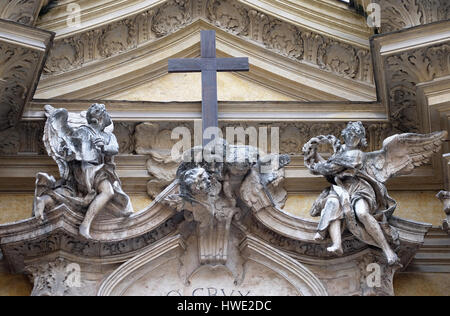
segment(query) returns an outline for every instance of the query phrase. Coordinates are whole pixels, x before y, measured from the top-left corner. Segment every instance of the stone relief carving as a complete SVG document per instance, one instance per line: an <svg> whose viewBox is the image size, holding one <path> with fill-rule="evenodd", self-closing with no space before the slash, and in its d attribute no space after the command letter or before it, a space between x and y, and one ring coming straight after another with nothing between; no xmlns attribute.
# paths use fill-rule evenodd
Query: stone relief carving
<svg viewBox="0 0 450 316"><path fill-rule="evenodd" d="M31 154L42 154L46 152L42 141L43 129L44 124L41 122L23 122L16 125L16 126L0 132L0 155L16 155L20 153Z"/></svg>
<svg viewBox="0 0 450 316"><path fill-rule="evenodd" d="M381 15L381 29L383 33L391 32L420 25L446 20L450 18L450 3L445 0L424 0L420 1L414 0L376 0L380 5L382 10Z"/></svg>
<svg viewBox="0 0 450 316"><path fill-rule="evenodd" d="M84 61L84 43L81 37L77 36L76 37L72 37L61 40L51 49L44 68L44 74L51 73L59 73L67 71L71 69L77 68L81 66Z"/></svg>
<svg viewBox="0 0 450 316"><path fill-rule="evenodd" d="M113 123L103 104L94 104L83 114L70 114L64 109L56 109L48 105L45 109L48 117L44 131L44 143L48 153L58 165L61 178L57 182L52 175L40 173L36 177L36 188L33 215L45 220L45 212L53 209L57 206L63 204L73 210L85 214L84 220L80 227L80 234L87 239L91 239L89 232L92 222L99 214L108 212L111 216L124 217L130 216L133 212L129 198L121 188L121 183L115 171L114 157L119 151L117 140L113 133Z"/></svg>
<svg viewBox="0 0 450 316"><path fill-rule="evenodd" d="M19 114L27 96L32 78L29 73L34 71L34 67L38 64L39 58L39 53L23 47L13 46L6 43L0 43L0 110L2 113L0 120L0 130L4 130L15 125L19 119Z"/></svg>
<svg viewBox="0 0 450 316"><path fill-rule="evenodd" d="M10 128L8 129L0 132L0 153L3 155L12 155L17 154L20 148L20 136L19 131L15 128Z"/></svg>
<svg viewBox="0 0 450 316"><path fill-rule="evenodd" d="M402 132L416 132L420 131L420 117L417 101L416 85L421 82L425 82L450 74L450 60L449 56L450 48L449 44L445 43L437 45L391 56L385 59L385 69L387 69L387 81L389 93L391 110L391 121L395 128Z"/></svg>
<svg viewBox="0 0 450 316"><path fill-rule="evenodd" d="M323 68L329 71L340 74L346 77L351 78L355 78L358 76L359 66L360 61L355 49L348 45L342 44L328 39L319 47L318 56L318 64Z"/></svg>
<svg viewBox="0 0 450 316"><path fill-rule="evenodd" d="M105 28L101 30L98 40L97 50L99 55L103 58L107 58L129 49L137 47L137 29L135 19L126 19L109 25Z"/></svg>
<svg viewBox="0 0 450 316"><path fill-rule="evenodd" d="M178 30L192 21L192 16L191 11L192 1L186 0L172 0L163 4L162 6L158 8L152 21L152 25L151 29L157 37L161 37L172 33Z"/></svg>
<svg viewBox="0 0 450 316"><path fill-rule="evenodd" d="M82 272L77 270L80 265L74 265L61 257L55 260L27 267L27 271L30 275L30 279L34 285L31 296L63 296L88 295L88 293L82 293L81 287L87 288L83 286L81 276L74 274ZM73 284L78 282L81 284Z"/></svg>
<svg viewBox="0 0 450 316"><path fill-rule="evenodd" d="M206 3L207 11L207 18L211 21L216 25L220 27L228 30L237 35L247 36L250 23L250 19L248 11L245 7L241 6L234 1L228 1L230 0L223 1L211 0Z"/></svg>
<svg viewBox="0 0 450 316"><path fill-rule="evenodd" d="M39 10L41 6L42 0L9 0L7 1L3 1L0 4L0 19L10 20L16 22L23 24L29 25L33 25L36 19Z"/></svg>
<svg viewBox="0 0 450 316"><path fill-rule="evenodd" d="M253 216L248 216L246 219L245 224L249 231L267 242L286 251L310 257L316 257L324 259L328 259L336 257L336 255L327 251L327 247L323 244L319 243L306 242L285 237L275 232L260 222ZM343 250L345 255L351 255L367 248L366 244L355 238L346 238L343 242Z"/></svg>
<svg viewBox="0 0 450 316"><path fill-rule="evenodd" d="M85 63L110 57L135 48L139 45L167 35L180 29L197 19L205 19L211 23L233 34L258 42L268 49L296 60L314 64L325 70L356 80L373 83L373 72L369 50L352 47L346 44L334 41L324 36L300 29L288 23L274 18L232 0L223 1L209 0L196 5L193 0L173 0L164 3L158 7L121 21L115 21L110 24L88 32L63 39L55 41L53 51L46 67L46 76L82 67ZM194 8L202 8L194 16Z"/></svg>
<svg viewBox="0 0 450 316"><path fill-rule="evenodd" d="M368 244L382 249L390 266L399 263L398 257L391 246L399 246L399 239L398 232L389 224L389 220L392 216L397 206L395 201L388 194L385 184L389 179L396 176L410 174L414 169L427 163L435 152L439 151L443 142L447 136L447 132L438 132L426 135L412 134L404 134L392 136L385 140L381 150L369 153L365 153L360 150L367 146L366 131L361 122L349 123L342 133L345 142L343 146L335 136L318 136L309 141L304 147L305 164L314 174L323 176L333 185L323 191L311 209L311 215L315 217L321 216L315 239L319 241L323 240L329 235L334 244L326 250L339 255L343 255L342 242L343 224L355 237ZM327 161L317 153L318 145L325 143L332 144L335 153Z"/></svg>
<svg viewBox="0 0 450 316"><path fill-rule="evenodd" d="M128 123L120 122L115 124L114 129L114 133L116 136L119 146L119 154L127 155L134 154L135 150L135 123Z"/></svg>
<svg viewBox="0 0 450 316"><path fill-rule="evenodd" d="M148 155L147 168L151 178L147 186L147 191L150 197L154 199L169 185L175 180L178 167L182 159L174 159L171 152L173 147L179 140L172 140L172 130L175 128L176 124L159 123L142 123L137 126L135 134L136 149L136 153L142 155ZM182 126L188 124L180 124Z"/></svg>
<svg viewBox="0 0 450 316"><path fill-rule="evenodd" d="M202 147L195 147L184 154L183 160L177 172L177 178L180 184L180 193L169 197L164 201L177 211L188 210L192 215L187 218L198 223L197 227L199 239L199 258L201 264L223 265L227 262L230 227L233 220L241 216L242 211L246 208L261 204L275 206L275 202L269 191L269 186L277 183L282 175L279 171L290 162L289 156L285 155L280 156L276 155L260 157L258 149L250 146L239 146L229 145L224 139L218 139L211 147L205 150L205 156L201 157L203 153ZM273 161L277 162L272 165Z"/></svg>
<svg viewBox="0 0 450 316"><path fill-rule="evenodd" d="M271 20L270 22L264 25L264 27L262 39L265 45L270 48L285 54L289 57L301 60L303 56L304 51L304 46L300 35L300 31L295 27L282 22L278 20Z"/></svg>

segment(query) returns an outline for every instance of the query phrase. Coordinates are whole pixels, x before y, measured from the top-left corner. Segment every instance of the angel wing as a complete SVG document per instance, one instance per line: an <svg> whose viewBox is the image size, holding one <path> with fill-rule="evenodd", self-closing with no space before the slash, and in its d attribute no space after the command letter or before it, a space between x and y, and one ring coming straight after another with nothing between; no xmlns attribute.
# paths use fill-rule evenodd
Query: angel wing
<svg viewBox="0 0 450 316"><path fill-rule="evenodd" d="M429 162L433 154L439 151L448 134L446 131L423 135L424 134L403 134L395 135L386 139L383 144L383 148L379 151L368 153L365 168L366 172L380 182L384 183L393 177L412 173L415 168L423 165Z"/></svg>
<svg viewBox="0 0 450 316"><path fill-rule="evenodd" d="M50 157L52 157L57 164L59 169L60 175L63 179L67 180L69 176L69 171L68 162L72 161L75 149L70 139L75 127L77 127L87 123L85 118L80 115L70 113L70 115L66 109L56 109L50 105L46 105L45 108L47 119L44 130L44 134L43 141L47 152Z"/></svg>

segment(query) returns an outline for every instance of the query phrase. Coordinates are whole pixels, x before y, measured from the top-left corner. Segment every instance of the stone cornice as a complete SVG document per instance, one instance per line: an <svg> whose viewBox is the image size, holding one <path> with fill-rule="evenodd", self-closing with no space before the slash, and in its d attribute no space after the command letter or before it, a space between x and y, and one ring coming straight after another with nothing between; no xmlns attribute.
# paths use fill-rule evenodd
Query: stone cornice
<svg viewBox="0 0 450 316"><path fill-rule="evenodd" d="M334 63L341 48L332 44L319 47L312 38L303 54L307 60L323 63L320 67L307 61L300 61L267 48L224 31L206 22L199 20L185 28L167 36L141 45L130 51L125 51L100 60L94 60L100 57L83 44L87 40L55 44L45 67L45 75L41 80L35 98L79 99L104 98L126 88L135 86L167 73L167 62L168 58L193 57L199 55L200 29L215 29L217 33L218 55L236 57L249 56L252 70L249 76L260 82L264 77L271 82L277 82L274 88L298 98L311 101L324 100L374 101L376 97L373 83L365 81L373 78L371 65L367 67L363 65L371 59L368 51L353 52L349 55L345 55L344 60ZM339 64L338 68L328 68L327 63ZM109 50L103 50L101 54L106 54ZM89 61L89 55L96 55ZM325 54L318 53L319 49ZM116 39L119 43L122 39Z"/></svg>
<svg viewBox="0 0 450 316"><path fill-rule="evenodd" d="M253 9L278 18L288 23L325 36L330 36L346 43L362 47L368 47L368 39L371 34L370 30L367 26L364 19L354 12L348 9L346 5L333 0L321 0L313 1L307 0L293 1L285 0L281 1L267 0L239 0L235 2L244 4ZM144 11L154 9L168 0L146 0L142 1L134 0L123 0L109 1L103 0L94 2L85 0L75 2L81 7L81 16L82 26L76 29L68 27L66 22L68 14L66 6L75 1L71 0L58 5L51 11L42 17L38 23L38 27L56 32L57 39L73 35L93 29L106 24L138 14ZM195 6L194 15L201 16L205 6L205 0L195 0Z"/></svg>
<svg viewBox="0 0 450 316"><path fill-rule="evenodd" d="M313 72L319 69L325 74L330 73L355 83L367 96L367 87L373 86L373 79L371 61L368 45L362 46L352 45L335 38L313 32L258 11L234 1L215 2L211 0L201 4L193 0L180 2L169 1L153 9L119 20L111 19L109 24L97 26L95 29L62 37L56 40L45 69L45 75L51 77L56 81L60 73L76 74L77 69L90 68L101 65L103 69L116 65L118 60L125 61L147 53L164 42L166 46L173 46L172 40L186 28L194 29L200 25L209 29L214 26L233 36L242 41L241 47L256 45L259 49L251 48L256 52L266 50L276 53L273 60L285 56L307 72ZM328 91L325 87L320 91Z"/></svg>
<svg viewBox="0 0 450 316"><path fill-rule="evenodd" d="M428 115L429 111L417 95L417 88L420 84L450 75L450 67L448 56L450 49L450 21L443 21L379 36L375 36L372 40L372 49L374 53L374 67L379 97L383 103L387 105L391 114L391 121L400 123L398 127L399 131L422 131L426 132L432 130Z"/></svg>
<svg viewBox="0 0 450 316"><path fill-rule="evenodd" d="M50 44L51 44L54 34L49 32L36 29L13 22L0 20L0 132L16 125L22 115L23 109L26 103L30 101L34 94Z"/></svg>
<svg viewBox="0 0 450 316"><path fill-rule="evenodd" d="M440 228L435 227L428 233L422 246L405 272L435 273L450 273L450 240L449 235Z"/></svg>
<svg viewBox="0 0 450 316"><path fill-rule="evenodd" d="M285 101L221 101L219 105L219 120L225 122L241 121L262 122L331 122L345 122L349 120L355 120L379 122L387 121L384 109L379 102L307 102ZM127 122L166 121L189 121L201 119L201 102L154 102L132 101L118 101L96 100L95 102L105 103L114 121ZM26 121L45 121L44 105L49 104L56 107L63 107L75 112L84 110L95 101L35 100L27 106L22 119Z"/></svg>

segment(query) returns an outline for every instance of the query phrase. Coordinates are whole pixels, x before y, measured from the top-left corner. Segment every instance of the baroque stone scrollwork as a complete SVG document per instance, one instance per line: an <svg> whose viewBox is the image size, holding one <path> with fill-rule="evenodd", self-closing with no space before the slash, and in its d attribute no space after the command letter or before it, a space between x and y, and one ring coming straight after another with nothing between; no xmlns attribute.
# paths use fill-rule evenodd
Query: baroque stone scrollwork
<svg viewBox="0 0 450 316"><path fill-rule="evenodd" d="M385 184L389 179L396 176L410 174L414 169L427 163L435 152L439 151L443 142L447 136L447 132L437 132L429 135L409 134L394 135L385 140L381 150L369 153L365 153L361 151L367 144L365 129L361 122L349 124L342 134L345 141L345 146L334 136L319 136L311 140L304 146L305 164L313 174L322 175L333 185L323 191L311 209L311 216L321 217L316 237L317 241L324 240L329 234L334 244L327 251L338 254L343 254L342 243L343 222L348 230L359 239L364 242L382 249L390 266L398 263L398 256L391 247L399 245L399 240L398 232L388 223L397 206L394 199L389 196ZM323 143L330 143L334 149L332 157L326 160L317 153L318 146Z"/></svg>
<svg viewBox="0 0 450 316"><path fill-rule="evenodd" d="M304 48L303 42L298 29L292 25L288 25L278 20L273 20L267 24L265 24L262 38L265 45L270 48L285 54L289 57L294 58L300 60L303 58Z"/></svg>
<svg viewBox="0 0 450 316"><path fill-rule="evenodd" d="M137 27L134 19L126 19L109 25L104 29L102 29L98 38L98 47L97 47L99 55L103 58L107 58L117 54L131 48L135 48L137 44Z"/></svg>
<svg viewBox="0 0 450 316"><path fill-rule="evenodd" d="M84 43L82 39L78 36L68 38L58 41L58 44L54 46L51 50L45 65L44 70L44 74L49 73L59 73L80 67L84 62Z"/></svg>
<svg viewBox="0 0 450 316"><path fill-rule="evenodd" d="M169 185L175 180L178 167L181 160L172 157L171 151L176 142L176 141L172 139L172 131L175 125L160 123L142 123L137 126L135 135L136 145L136 153L143 155L147 155L150 157L147 161L147 169L151 177L147 185L147 192L151 198L155 198Z"/></svg>
<svg viewBox="0 0 450 316"><path fill-rule="evenodd" d="M387 70L387 78L391 110L391 119L392 123L396 129L402 132L419 132L421 121L418 107L417 92L416 84L429 81L434 79L448 75L450 72L450 61L449 57L450 45L446 43L402 53L397 55L389 56L385 61L385 66Z"/></svg>
<svg viewBox="0 0 450 316"><path fill-rule="evenodd" d="M31 82L30 73L39 62L39 53L24 47L14 46L3 42L0 46L0 130L6 129L15 125L19 119L19 114L29 92L30 80Z"/></svg>
<svg viewBox="0 0 450 316"><path fill-rule="evenodd" d="M340 74L346 77L351 78L356 78L358 74L359 70L359 56L357 56L356 50L349 45L342 44L337 42L333 41L327 39L320 47L318 53L318 64L323 68L329 71Z"/></svg>
<svg viewBox="0 0 450 316"><path fill-rule="evenodd" d="M250 24L250 20L248 11L245 7L241 6L235 2L227 0L225 1L209 0L206 5L207 11L207 16L209 20L220 27L228 30L238 35L247 36L248 34Z"/></svg>
<svg viewBox="0 0 450 316"><path fill-rule="evenodd" d="M290 162L290 158L286 155L280 156L276 155L260 157L258 149L250 146L237 146L229 145L224 139L218 139L208 150L204 157L202 147L196 147L184 154L183 162L177 172L177 178L180 184L180 193L169 197L164 201L173 208L179 211L188 210L192 215L191 219L198 223L199 249L200 264L223 265L227 262L230 227L233 220L240 217L245 208L252 207L276 206L269 190L271 184L276 186L281 174L277 172Z"/></svg>
<svg viewBox="0 0 450 316"><path fill-rule="evenodd" d="M83 286L82 282L80 266L77 264L71 263L61 257L56 260L30 266L27 267L27 271L30 275L30 279L34 285L31 296L67 296L82 295L81 290Z"/></svg>
<svg viewBox="0 0 450 316"><path fill-rule="evenodd" d="M153 9L123 20L114 22L96 29L55 41L54 47L46 67L46 76L76 69L93 61L111 57L136 48L141 45L173 33L195 21L201 19L205 20L233 34L259 43L266 48L298 61L318 65L321 69L335 73L344 77L372 84L374 80L369 49L358 48L339 42L320 34L316 34L288 23L246 6L234 0L221 1L209 0L197 4L192 0L173 0L168 1Z"/></svg>
<svg viewBox="0 0 450 316"><path fill-rule="evenodd" d="M0 4L0 19L10 20L16 22L23 24L29 25L33 25L39 12L38 12L41 7L43 0L9 0L7 1L2 1Z"/></svg>
<svg viewBox="0 0 450 316"><path fill-rule="evenodd" d="M160 7L159 7L154 16L152 21L152 25L151 29L157 37L161 37L174 32L191 22L192 18L191 7L193 1L185 0L172 0L165 3Z"/></svg>
<svg viewBox="0 0 450 316"><path fill-rule="evenodd" d="M33 215L45 220L45 211L49 211L62 204L78 212L84 213L85 217L80 229L80 234L87 239L91 239L89 232L92 222L98 215L106 212L112 217L130 216L133 212L129 197L123 192L120 181L115 171L114 156L120 153L117 140L113 133L113 124L103 104L93 104L86 113L78 114L70 114L64 109L56 109L50 106L46 106L47 123L44 129L44 143L48 153L58 165L61 179L57 180L51 175L40 173L36 175L36 188Z"/></svg>
<svg viewBox="0 0 450 316"><path fill-rule="evenodd" d="M433 22L442 21L450 18L450 3L445 0L423 0L419 1L415 0L377 0L376 2L380 4L382 10L381 15L381 28L383 33L391 32L420 25L428 24Z"/></svg>

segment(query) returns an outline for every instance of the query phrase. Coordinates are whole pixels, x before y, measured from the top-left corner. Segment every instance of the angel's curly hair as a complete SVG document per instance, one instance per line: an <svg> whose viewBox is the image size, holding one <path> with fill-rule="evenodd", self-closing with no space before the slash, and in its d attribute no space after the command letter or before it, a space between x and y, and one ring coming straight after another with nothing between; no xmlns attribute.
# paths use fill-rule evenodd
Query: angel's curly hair
<svg viewBox="0 0 450 316"><path fill-rule="evenodd" d="M351 133L357 136L361 139L360 141L360 145L364 148L368 146L368 142L366 136L366 130L362 123L360 122L349 122L347 126L342 132L342 135L344 138Z"/></svg>
<svg viewBox="0 0 450 316"><path fill-rule="evenodd" d="M99 124L100 119L104 117L103 127L107 127L108 126L112 123L111 119L106 110L106 106L103 104L94 103L96 104L91 105L86 114L86 118L89 124Z"/></svg>

